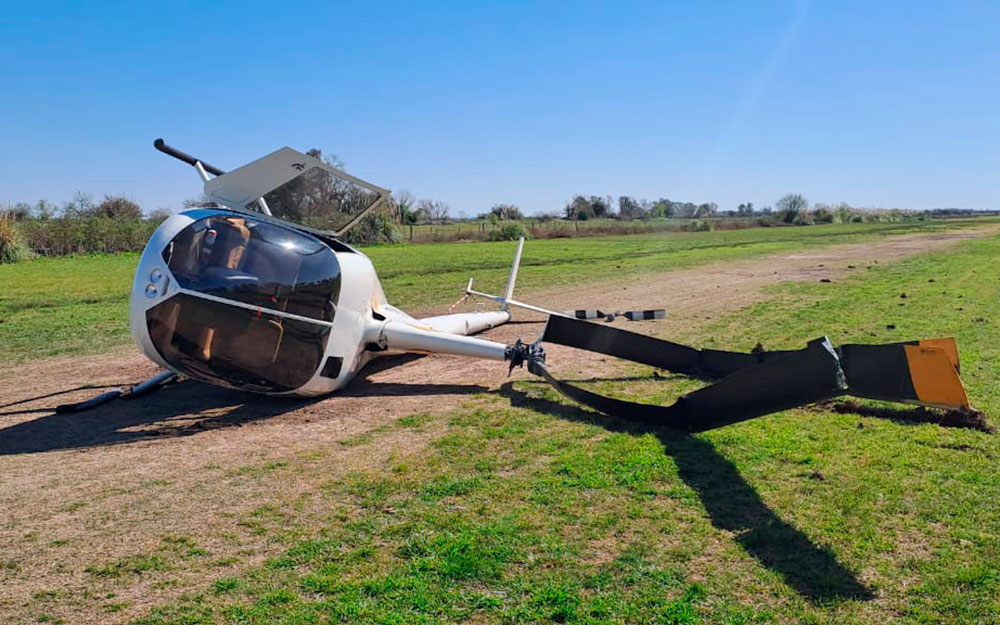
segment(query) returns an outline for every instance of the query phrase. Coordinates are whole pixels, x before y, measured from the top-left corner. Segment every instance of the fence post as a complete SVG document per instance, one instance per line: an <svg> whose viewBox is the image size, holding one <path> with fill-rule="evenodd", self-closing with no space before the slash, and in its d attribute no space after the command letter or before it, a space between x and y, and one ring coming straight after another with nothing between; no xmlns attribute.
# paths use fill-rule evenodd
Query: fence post
<svg viewBox="0 0 1000 625"><path fill-rule="evenodd" d="M411 243L413 240L413 226L411 223L409 226L409 239Z"/></svg>

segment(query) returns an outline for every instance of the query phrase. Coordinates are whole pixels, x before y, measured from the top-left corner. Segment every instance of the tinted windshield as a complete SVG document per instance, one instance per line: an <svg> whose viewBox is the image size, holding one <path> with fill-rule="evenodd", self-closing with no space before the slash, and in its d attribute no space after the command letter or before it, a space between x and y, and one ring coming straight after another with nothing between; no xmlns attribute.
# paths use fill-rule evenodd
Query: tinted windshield
<svg viewBox="0 0 1000 625"><path fill-rule="evenodd" d="M163 359L177 370L196 378L240 389L270 392L290 391L305 384L319 368L325 349L330 329L327 325L287 318L181 293L174 296L148 310L146 314L148 332L152 343Z"/></svg>
<svg viewBox="0 0 1000 625"><path fill-rule="evenodd" d="M332 321L340 287L340 268L336 256L330 248L315 238L295 230L242 215L219 214L196 221L180 232L164 250L163 255L170 271L183 288L274 310L325 321Z"/></svg>

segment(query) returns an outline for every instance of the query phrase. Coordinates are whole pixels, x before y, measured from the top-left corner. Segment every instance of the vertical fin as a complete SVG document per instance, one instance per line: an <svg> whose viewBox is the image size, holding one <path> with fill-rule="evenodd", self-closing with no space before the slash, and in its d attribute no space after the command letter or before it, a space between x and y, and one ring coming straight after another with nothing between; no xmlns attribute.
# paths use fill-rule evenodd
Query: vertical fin
<svg viewBox="0 0 1000 625"><path fill-rule="evenodd" d="M506 310L507 306L506 302L512 299L518 273L520 261L525 240L522 236L518 242L514 258L512 264L511 269L501 305L501 310Z"/></svg>

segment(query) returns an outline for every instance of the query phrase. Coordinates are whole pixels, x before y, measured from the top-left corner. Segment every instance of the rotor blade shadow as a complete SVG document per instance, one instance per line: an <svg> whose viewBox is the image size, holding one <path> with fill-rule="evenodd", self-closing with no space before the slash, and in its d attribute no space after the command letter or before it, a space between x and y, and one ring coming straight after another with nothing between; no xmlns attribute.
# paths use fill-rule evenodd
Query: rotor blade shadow
<svg viewBox="0 0 1000 625"><path fill-rule="evenodd" d="M389 369L407 364L425 358L424 354L403 353L384 356L371 360L347 386L338 391L337 396L344 397L434 395L450 395L475 394L489 391L488 387L475 384L421 383L385 382L372 380L371 376Z"/></svg>
<svg viewBox="0 0 1000 625"><path fill-rule="evenodd" d="M52 409L44 409L45 415L0 429L0 455L5 455L85 448L126 443L153 437L185 436L220 427L239 426L277 416L316 402L323 398L266 397L188 381L168 386L153 394L131 401L115 400L87 412L58 414Z"/></svg>
<svg viewBox="0 0 1000 625"><path fill-rule="evenodd" d="M488 387L475 384L455 384L411 383L373 382L366 380L358 380L353 382L337 394L342 397L400 396L423 395L454 395L483 393L489 391Z"/></svg>
<svg viewBox="0 0 1000 625"><path fill-rule="evenodd" d="M117 388L124 388L130 386L130 382L117 385L112 384L100 385L84 385L29 398L23 399L0 405L0 409L6 408L66 394L86 390L99 390ZM8 412L2 414L20 414L16 412Z"/></svg>
<svg viewBox="0 0 1000 625"><path fill-rule="evenodd" d="M515 388L512 381L501 386L499 393L510 401L512 405L546 413L563 419L599 425L611 431L639 434L652 433L660 440L666 453L674 459L682 480L699 495L714 527L732 532L745 551L764 566L780 574L786 583L800 595L812 602L822 602L837 599L870 600L875 596L850 570L843 566L829 550L815 544L802 532L770 510L754 488L740 474L734 465L709 443L697 437L664 428L657 428L610 418L599 413L546 399L533 397Z"/></svg>

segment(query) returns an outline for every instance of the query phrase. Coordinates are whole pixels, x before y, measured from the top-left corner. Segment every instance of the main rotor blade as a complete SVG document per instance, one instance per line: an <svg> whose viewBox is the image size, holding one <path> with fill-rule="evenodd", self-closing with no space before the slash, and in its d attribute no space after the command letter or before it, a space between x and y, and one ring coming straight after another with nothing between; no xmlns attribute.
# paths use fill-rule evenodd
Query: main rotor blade
<svg viewBox="0 0 1000 625"><path fill-rule="evenodd" d="M600 395L557 380L542 366L535 365L545 379L558 390L575 401L611 416L693 432L703 431L758 417L790 408L831 398L847 392L847 383L836 352L826 337L810 342L805 349L784 353L763 363L744 368L716 383L680 397L673 405L661 406L625 401Z"/></svg>
<svg viewBox="0 0 1000 625"><path fill-rule="evenodd" d="M580 403L614 416L641 421L654 421L667 426L696 432L845 394L967 412L972 410L959 374L958 350L953 339L935 339L880 345L845 344L835 349L826 338L814 340L803 350L743 353L714 350L703 350L607 326L565 317L551 316L540 340L579 348L698 377L721 378L718 382L683 396L670 406L658 406L613 399L558 381L542 368L542 375L558 390Z"/></svg>
<svg viewBox="0 0 1000 625"><path fill-rule="evenodd" d="M739 370L788 352L783 351L750 353L731 352L722 350L700 349L608 326L566 317L550 316L540 340L608 355L660 368L676 373L706 378L720 378Z"/></svg>

